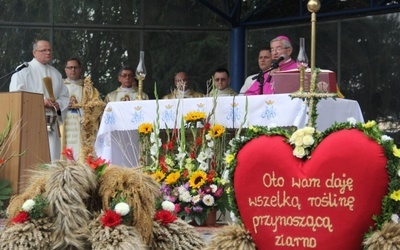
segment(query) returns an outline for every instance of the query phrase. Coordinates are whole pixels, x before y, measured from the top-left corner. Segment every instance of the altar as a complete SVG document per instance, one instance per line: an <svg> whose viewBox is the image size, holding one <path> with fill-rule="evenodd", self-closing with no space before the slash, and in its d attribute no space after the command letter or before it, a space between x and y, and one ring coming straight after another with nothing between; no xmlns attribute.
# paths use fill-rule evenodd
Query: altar
<svg viewBox="0 0 400 250"><path fill-rule="evenodd" d="M151 123L158 121L161 129L171 129L180 127L182 116L191 111L201 111L211 115L210 122L220 124L228 128L234 129L243 128L254 125L269 126L295 126L299 128L306 126L308 120L306 103L298 98L292 99L288 94L278 94L274 95L236 96L219 97L215 99L211 97L203 98L162 100L149 100L122 102L109 102L105 108L95 144L96 155L110 162L122 166L131 167L136 166L139 158L139 136L137 130L138 126L143 123ZM317 110L318 114L317 129L323 131L336 122L344 122L351 116L359 122L365 122L358 102L346 99L323 99L318 103Z"/></svg>

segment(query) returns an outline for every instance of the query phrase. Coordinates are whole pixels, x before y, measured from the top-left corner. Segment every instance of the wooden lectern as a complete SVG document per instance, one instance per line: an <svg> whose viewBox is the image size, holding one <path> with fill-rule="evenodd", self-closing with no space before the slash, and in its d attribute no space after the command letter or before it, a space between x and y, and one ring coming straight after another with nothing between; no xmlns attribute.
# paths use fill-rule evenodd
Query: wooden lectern
<svg viewBox="0 0 400 250"><path fill-rule="evenodd" d="M21 153L25 151L25 154L19 157L15 157L6 163L0 171L0 178L10 180L14 195L22 192L23 183L28 174L27 170L31 167L44 163L51 163L50 156L46 120L45 116L44 99L42 94L26 92L6 92L0 94L0 131L3 131L7 124L7 115L12 117L11 129L19 122L19 130L11 141L10 147L7 155Z"/></svg>

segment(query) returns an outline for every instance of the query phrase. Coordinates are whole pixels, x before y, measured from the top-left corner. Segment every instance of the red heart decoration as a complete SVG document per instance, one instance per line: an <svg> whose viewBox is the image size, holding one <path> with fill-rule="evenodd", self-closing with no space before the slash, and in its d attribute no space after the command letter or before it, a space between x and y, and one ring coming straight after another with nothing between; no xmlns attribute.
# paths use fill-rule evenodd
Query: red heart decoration
<svg viewBox="0 0 400 250"><path fill-rule="evenodd" d="M310 159L305 161L293 156L293 148L286 142L282 136L262 136L252 140L242 147L237 156L237 163L234 175L234 182L235 194L239 212L246 229L250 231L258 249L318 249L347 250L362 249L363 236L374 223L372 216L381 212L382 197L387 194L389 178L386 168L387 160L382 147L375 141L365 136L363 132L353 129L335 132L326 137L313 152Z"/></svg>

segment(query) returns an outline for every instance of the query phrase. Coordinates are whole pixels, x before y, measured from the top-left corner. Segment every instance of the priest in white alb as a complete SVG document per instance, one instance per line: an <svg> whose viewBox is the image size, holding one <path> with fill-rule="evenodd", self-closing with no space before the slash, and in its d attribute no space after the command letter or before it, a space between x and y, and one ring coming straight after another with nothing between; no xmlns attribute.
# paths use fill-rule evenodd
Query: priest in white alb
<svg viewBox="0 0 400 250"><path fill-rule="evenodd" d="M43 94L44 96L44 104L46 116L48 136L51 161L53 162L60 159L61 148L60 143L59 124L63 123L67 111L69 99L69 95L67 87L63 83L62 76L58 70L49 64L52 60L52 49L50 43L45 40L37 40L33 45L33 51L32 51L34 58L29 62L29 66L12 75L10 86L9 88L10 92L21 91Z"/></svg>
<svg viewBox="0 0 400 250"><path fill-rule="evenodd" d="M86 162L87 156L94 156L95 154L93 148L100 122L101 116L103 112L105 104L101 99L99 91L94 86L89 76L82 80L82 66L80 60L76 58L71 58L67 60L65 67L65 72L67 77L64 82L68 89L70 97L67 115L64 123L61 127L61 133L62 137L61 144L61 148L69 148L73 150L75 160L82 163ZM62 155L61 158L64 160L66 156Z"/></svg>

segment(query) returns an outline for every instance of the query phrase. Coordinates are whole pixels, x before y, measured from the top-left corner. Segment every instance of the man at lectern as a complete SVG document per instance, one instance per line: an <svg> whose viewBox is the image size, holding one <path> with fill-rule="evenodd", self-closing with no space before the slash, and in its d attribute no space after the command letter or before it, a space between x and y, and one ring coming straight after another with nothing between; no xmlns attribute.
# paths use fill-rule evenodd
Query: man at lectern
<svg viewBox="0 0 400 250"><path fill-rule="evenodd" d="M12 75L10 86L9 88L10 92L23 91L44 94L44 104L46 115L47 127L51 160L53 162L60 158L61 148L59 130L59 124L63 123L68 108L69 98L69 93L67 88L63 83L62 76L58 70L49 64L52 59L52 51L50 43L45 40L38 40L34 42L32 51L34 58L29 62L29 66Z"/></svg>
<svg viewBox="0 0 400 250"><path fill-rule="evenodd" d="M288 70L297 69L297 64L295 60L291 59L291 55L293 51L291 42L289 38L281 35L275 38L270 41L270 45L272 58L272 63L268 73L263 72L261 78L263 82L261 85L257 79L253 84L245 93L245 95L274 94L274 89L273 72L280 71L284 71Z"/></svg>

